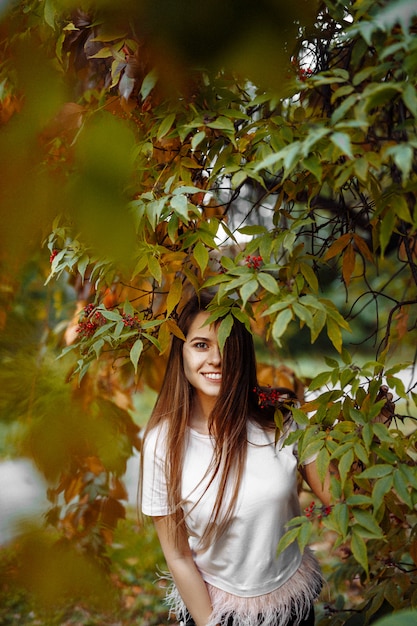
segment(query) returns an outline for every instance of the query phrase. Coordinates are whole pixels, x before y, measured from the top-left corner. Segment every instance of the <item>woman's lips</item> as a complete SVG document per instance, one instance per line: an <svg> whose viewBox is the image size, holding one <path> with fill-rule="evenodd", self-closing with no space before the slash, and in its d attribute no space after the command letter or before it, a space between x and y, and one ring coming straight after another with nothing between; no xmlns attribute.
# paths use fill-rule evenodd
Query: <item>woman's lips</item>
<svg viewBox="0 0 417 626"><path fill-rule="evenodd" d="M222 377L221 373L203 373L203 376L210 381L219 382L221 381Z"/></svg>

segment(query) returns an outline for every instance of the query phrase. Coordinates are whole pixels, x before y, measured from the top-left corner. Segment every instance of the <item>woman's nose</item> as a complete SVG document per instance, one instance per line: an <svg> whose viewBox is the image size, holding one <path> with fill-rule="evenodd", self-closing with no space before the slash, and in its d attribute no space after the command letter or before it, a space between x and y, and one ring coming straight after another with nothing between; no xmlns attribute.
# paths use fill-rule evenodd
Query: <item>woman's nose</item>
<svg viewBox="0 0 417 626"><path fill-rule="evenodd" d="M221 363L221 354L219 349L217 345L211 349L209 357L209 361L212 365L219 366Z"/></svg>

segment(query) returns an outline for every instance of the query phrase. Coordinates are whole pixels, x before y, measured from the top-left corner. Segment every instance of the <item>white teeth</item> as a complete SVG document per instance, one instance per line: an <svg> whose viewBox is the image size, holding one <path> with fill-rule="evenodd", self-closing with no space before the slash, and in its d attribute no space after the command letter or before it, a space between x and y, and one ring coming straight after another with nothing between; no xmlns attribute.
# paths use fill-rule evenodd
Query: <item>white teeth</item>
<svg viewBox="0 0 417 626"><path fill-rule="evenodd" d="M212 380L221 380L221 376L222 377L220 373L208 373L204 374L204 376Z"/></svg>

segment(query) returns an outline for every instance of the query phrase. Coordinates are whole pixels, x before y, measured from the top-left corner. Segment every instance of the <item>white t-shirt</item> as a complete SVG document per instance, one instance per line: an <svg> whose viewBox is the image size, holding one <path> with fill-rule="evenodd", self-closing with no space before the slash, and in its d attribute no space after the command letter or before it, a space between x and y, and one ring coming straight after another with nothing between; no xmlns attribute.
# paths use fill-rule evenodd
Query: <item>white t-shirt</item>
<svg viewBox="0 0 417 626"><path fill-rule="evenodd" d="M266 594L278 588L290 578L298 568L302 559L296 541L277 557L276 550L279 540L286 531L285 524L300 513L297 491L297 460L293 445L283 446L283 438L275 445L273 431L269 432L252 422L248 422L248 447L246 464L242 478L238 499L231 523L221 537L206 550L201 550L200 540L214 507L218 483L216 478L204 494L209 479L206 474L212 460L213 450L213 438L189 429L185 450L182 487L183 508L189 536L189 543L194 555L194 559L205 581L222 590L243 597L251 597ZM154 428L147 436L144 451L144 463L142 512L146 515L157 516L169 514L165 476L165 427Z"/></svg>

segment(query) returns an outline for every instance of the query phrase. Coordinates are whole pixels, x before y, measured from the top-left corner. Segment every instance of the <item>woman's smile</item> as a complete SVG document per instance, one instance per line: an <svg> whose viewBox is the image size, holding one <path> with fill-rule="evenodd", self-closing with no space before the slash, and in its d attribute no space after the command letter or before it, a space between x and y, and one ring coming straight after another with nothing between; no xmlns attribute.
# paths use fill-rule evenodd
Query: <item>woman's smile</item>
<svg viewBox="0 0 417 626"><path fill-rule="evenodd" d="M210 380L216 382L221 382L222 377L221 373L203 373L204 376Z"/></svg>
<svg viewBox="0 0 417 626"><path fill-rule="evenodd" d="M222 380L222 361L220 351L218 344L217 331L215 325L204 325L209 315L207 312L201 312L194 319L189 329L183 348L183 354L184 372L187 379L194 389L198 396L218 396Z"/></svg>

